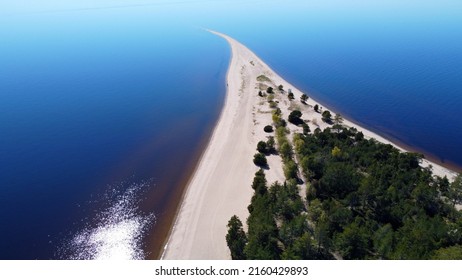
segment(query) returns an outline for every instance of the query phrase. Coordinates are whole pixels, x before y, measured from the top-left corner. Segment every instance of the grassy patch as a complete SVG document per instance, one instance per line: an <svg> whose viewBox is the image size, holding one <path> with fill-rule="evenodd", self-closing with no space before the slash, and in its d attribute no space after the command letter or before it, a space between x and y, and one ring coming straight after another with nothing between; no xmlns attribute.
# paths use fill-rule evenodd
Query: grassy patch
<svg viewBox="0 0 462 280"><path fill-rule="evenodd" d="M267 76L263 75L261 75L257 77L257 81L262 82L271 82L271 78L270 80Z"/></svg>

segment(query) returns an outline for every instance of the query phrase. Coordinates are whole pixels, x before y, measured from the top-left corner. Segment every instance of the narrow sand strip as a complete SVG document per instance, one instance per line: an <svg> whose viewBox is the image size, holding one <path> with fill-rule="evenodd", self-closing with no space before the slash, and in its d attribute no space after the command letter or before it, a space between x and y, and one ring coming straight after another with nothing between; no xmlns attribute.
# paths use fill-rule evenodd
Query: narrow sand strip
<svg viewBox="0 0 462 280"><path fill-rule="evenodd" d="M263 130L264 126L272 123L270 110L265 98L257 96L261 83L256 80L261 75L268 77L272 86L283 85L286 90L291 89L295 96L294 101L289 101L286 94L278 97L279 105L285 118L295 108L302 111L303 118L311 121L310 126L313 131L317 126L322 129L328 126L321 119L321 115L313 111L312 107L305 105L301 106L299 101L302 93L279 76L251 51L235 40L221 33L209 31L226 39L231 46L232 54L227 76L227 91L224 107L209 144L201 159L198 167L189 183L174 225L162 257L164 259L229 259L230 255L225 240L227 222L232 215L238 215L244 224L248 216L247 206L249 205L252 193L251 184L254 174L258 169L252 162L258 141L266 140L268 135ZM280 156L270 156L268 160L270 168L265 172L268 182L284 181ZM381 142L396 145L376 134L345 119L343 125L352 126L363 132L366 138L374 138ZM455 173L439 165L424 160L423 166L433 165L433 170L436 175L454 177ZM321 104L310 98L307 105ZM291 132L298 131L297 127L292 127Z"/></svg>

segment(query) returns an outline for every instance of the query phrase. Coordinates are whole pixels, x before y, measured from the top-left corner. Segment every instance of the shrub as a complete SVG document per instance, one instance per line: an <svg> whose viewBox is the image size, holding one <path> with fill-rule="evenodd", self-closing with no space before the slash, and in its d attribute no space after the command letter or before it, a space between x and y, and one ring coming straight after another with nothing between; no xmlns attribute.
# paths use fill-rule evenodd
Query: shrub
<svg viewBox="0 0 462 280"><path fill-rule="evenodd" d="M322 115L322 120L326 122L330 122L331 120L331 116L332 118L330 111L327 110L323 112Z"/></svg>
<svg viewBox="0 0 462 280"><path fill-rule="evenodd" d="M302 94L301 98L301 102L303 103L307 103L305 102L307 101L309 97L305 94Z"/></svg>
<svg viewBox="0 0 462 280"><path fill-rule="evenodd" d="M268 152L267 143L263 141L259 141L257 145L257 148L258 152L265 154Z"/></svg>
<svg viewBox="0 0 462 280"><path fill-rule="evenodd" d="M290 113L288 118L289 122L294 123L292 124L298 125L302 123L302 120L300 119L302 115L302 114L299 110L295 110Z"/></svg>
<svg viewBox="0 0 462 280"><path fill-rule="evenodd" d="M334 120L335 124L339 125L340 124L343 122L343 118L340 114L336 113L334 117Z"/></svg>
<svg viewBox="0 0 462 280"><path fill-rule="evenodd" d="M294 99L294 95L292 92L288 94L288 96L289 100L293 100Z"/></svg>
<svg viewBox="0 0 462 280"><path fill-rule="evenodd" d="M315 104L313 108L317 113L319 109L319 108L318 104L317 104L316 105Z"/></svg>
<svg viewBox="0 0 462 280"><path fill-rule="evenodd" d="M274 132L273 131L273 127L270 125L268 125L264 127L264 131L268 133Z"/></svg>
<svg viewBox="0 0 462 280"><path fill-rule="evenodd" d="M268 91L266 92L270 94L274 93L273 88L272 87L268 87L266 91Z"/></svg>
<svg viewBox="0 0 462 280"><path fill-rule="evenodd" d="M271 137L268 137L268 139L266 143L268 153L274 153L276 151L275 146L275 141L273 136L269 136Z"/></svg>
<svg viewBox="0 0 462 280"><path fill-rule="evenodd" d="M293 179L297 179L298 178L297 174L298 172L296 163L292 160L288 160L284 165L283 168L284 174L287 180Z"/></svg>
<svg viewBox="0 0 462 280"><path fill-rule="evenodd" d="M310 133L310 129L308 125L309 124L304 123L302 124L303 130L303 134L306 135Z"/></svg>
<svg viewBox="0 0 462 280"><path fill-rule="evenodd" d="M276 127L277 128L281 127L285 127L286 125L286 121L280 117L281 116L277 114L273 114L272 118L274 123Z"/></svg>
<svg viewBox="0 0 462 280"><path fill-rule="evenodd" d="M281 144L280 148L280 152L283 159L289 159L291 158L293 153L291 145L287 142L285 142Z"/></svg>
<svg viewBox="0 0 462 280"><path fill-rule="evenodd" d="M254 155L254 157L253 161L255 165L262 167L267 166L267 160L264 154L260 153L258 153Z"/></svg>

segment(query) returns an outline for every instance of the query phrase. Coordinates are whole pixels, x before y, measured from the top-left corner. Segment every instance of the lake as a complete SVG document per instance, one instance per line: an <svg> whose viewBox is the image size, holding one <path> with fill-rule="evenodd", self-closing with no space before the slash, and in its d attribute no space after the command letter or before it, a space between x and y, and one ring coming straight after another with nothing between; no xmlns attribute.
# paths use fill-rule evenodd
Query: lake
<svg viewBox="0 0 462 280"><path fill-rule="evenodd" d="M24 7L9 1L0 5L0 139L0 259L31 259L156 258L168 233L185 185L207 142L223 105L226 73L231 52L225 41L204 31L203 26L225 33L244 43L287 80L317 100L376 132L457 170L462 166L462 151L459 144L462 137L462 120L457 116L462 103L462 5L457 1L377 1L367 4L351 1L136 1L113 0L74 2L49 0Z"/></svg>

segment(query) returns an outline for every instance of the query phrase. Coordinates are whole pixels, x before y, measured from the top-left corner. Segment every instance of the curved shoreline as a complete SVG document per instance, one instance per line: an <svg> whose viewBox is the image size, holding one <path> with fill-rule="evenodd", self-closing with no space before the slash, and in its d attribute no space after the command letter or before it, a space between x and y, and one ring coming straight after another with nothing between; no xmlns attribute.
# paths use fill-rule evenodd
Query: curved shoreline
<svg viewBox="0 0 462 280"><path fill-rule="evenodd" d="M209 142L194 172L187 185L173 225L160 259L230 259L225 239L227 222L231 216L236 214L244 222L248 215L247 209L252 193L251 185L253 174L259 169L251 162L257 142L268 136L263 131L263 126L272 122L266 105L257 94L259 84L256 78L262 75L269 77L272 83L292 89L297 101L303 92L286 81L274 71L249 49L229 36L213 31L208 31L227 40L231 48L231 56L227 74L227 90L222 110ZM270 157L268 160L270 168L267 172L267 181L284 181L282 166L279 157ZM402 151L406 150L381 136L345 118L343 125L357 127L368 138L374 138L380 142L392 145ZM432 165L434 175L453 177L456 173L428 160L424 160L422 166ZM284 100L283 114L287 115L293 105L290 101ZM318 120L321 114L306 111L306 116ZM310 97L307 103L311 106L315 104L323 105ZM320 120L317 126L322 129L328 126Z"/></svg>
<svg viewBox="0 0 462 280"><path fill-rule="evenodd" d="M193 167L189 177L186 181L185 187L181 196L179 205L176 210L174 215L173 222L163 243L162 250L157 254L157 258L161 260L165 258L166 252L171 238L177 224L179 214L185 200L186 195L190 187L190 185L201 164L202 161L212 141L217 129L218 125L220 122L224 113L224 108L226 107L228 96L228 83L226 86L226 92L223 101L222 108L220 112L213 128L202 150L198 158L197 164ZM229 72L229 67L231 63L233 56L232 50L229 58L227 71L225 75L227 83L227 79Z"/></svg>

